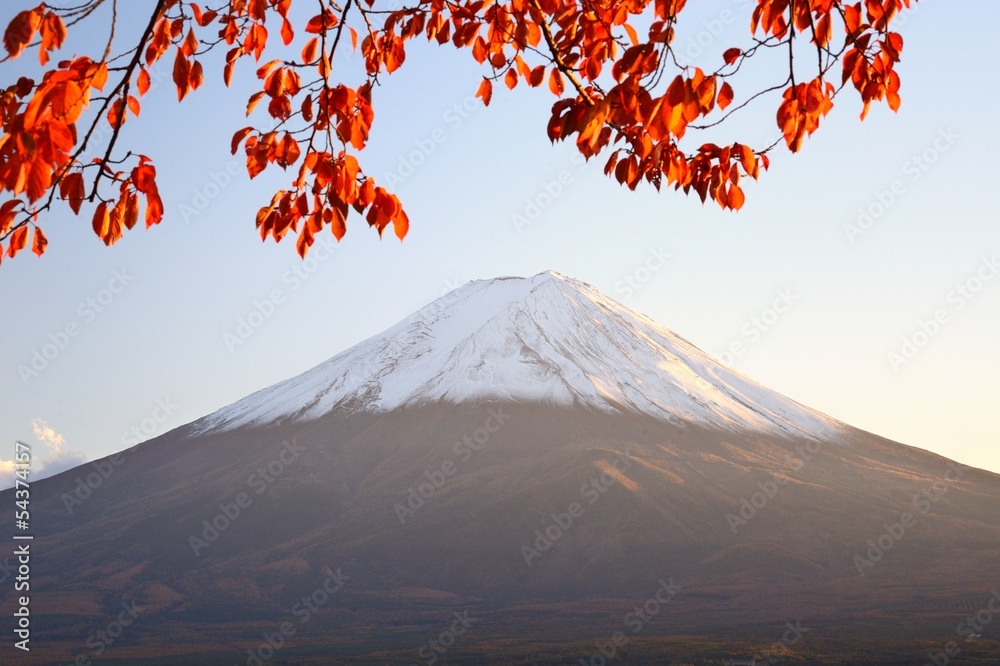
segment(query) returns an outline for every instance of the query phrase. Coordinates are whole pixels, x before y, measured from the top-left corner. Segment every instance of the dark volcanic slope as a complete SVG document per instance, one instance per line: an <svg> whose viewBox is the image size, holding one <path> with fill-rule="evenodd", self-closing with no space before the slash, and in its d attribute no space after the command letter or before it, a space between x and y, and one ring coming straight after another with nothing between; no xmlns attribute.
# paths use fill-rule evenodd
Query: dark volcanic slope
<svg viewBox="0 0 1000 666"><path fill-rule="evenodd" d="M538 643L575 641L572 631L551 624L565 611L581 640L611 635L622 613L596 600L647 598L663 579L682 586L659 625L645 633L700 633L803 619L815 627L874 612L878 632L909 637L915 607L941 614L942 646L961 618L986 602L1000 572L1000 477L854 430L837 442L735 434L668 424L650 417L537 405L486 403L404 409L381 415L333 413L305 426L247 429L197 436L186 426L124 453L108 477L81 502L69 501L91 464L33 485L32 603L38 664L96 654L87 637L115 619L123 601L136 600L142 614L107 651L107 658L211 651L233 663L294 612L295 604L339 568L346 581L289 641L286 656L307 645L326 645L356 656L396 646L372 664L417 658L417 649L455 608L474 608L485 618L470 646L530 627ZM3 530L12 531L13 492L0 493ZM10 608L14 590L4 584L0 596ZM521 647L510 645L489 653L511 656ZM549 608L537 618L523 609Z"/></svg>

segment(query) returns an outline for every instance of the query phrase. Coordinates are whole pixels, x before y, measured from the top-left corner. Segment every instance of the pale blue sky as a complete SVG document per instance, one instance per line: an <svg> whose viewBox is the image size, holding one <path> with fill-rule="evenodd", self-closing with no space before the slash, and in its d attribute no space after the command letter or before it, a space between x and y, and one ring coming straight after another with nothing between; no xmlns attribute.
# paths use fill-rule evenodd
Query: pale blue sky
<svg viewBox="0 0 1000 666"><path fill-rule="evenodd" d="M151 231L133 230L114 248L106 249L84 219L62 210L42 221L51 242L45 257L21 256L0 266L0 283L7 300L1 321L0 400L0 459L12 458L14 440L37 441L32 423L39 418L64 437L63 456L76 452L91 460L112 453L151 435L160 434L306 369L390 325L442 293L471 279L536 273L549 268L586 281L720 357L736 342L743 346L730 365L773 389L852 425L971 464L1000 472L996 411L1000 392L1000 279L983 259L1000 258L1000 230L996 218L997 93L992 84L998 60L993 30L1000 22L1000 5L985 0L957 3L926 0L904 25L903 108L895 115L879 106L860 124L857 102L844 97L800 155L779 154L738 215L651 187L630 192L603 176L600 162L581 168L570 146L551 146L544 131L553 97L546 91L496 91L490 108L464 103L478 87L478 67L467 53L448 48L413 47L402 70L376 92L376 124L362 164L383 181L423 142L437 140L433 152L394 187L410 213L411 233L402 244L390 234L381 242L360 218L351 217L347 238L323 260L302 265L291 242L261 244L253 225L254 212L291 176L273 170L251 183L228 148L232 132L241 127L246 95L223 90L218 70L209 66L206 86L179 106L169 80L149 93L139 123L130 121L124 143L155 158L168 219ZM685 10L689 38L723 26L711 49L741 44L750 12L742 3L725 1ZM70 323L79 331L38 376L23 381L17 369ZM277 289L281 302L246 342L230 350L224 337ZM764 144L776 137L773 105L734 123L732 135ZM946 319L912 358L894 370L888 356L941 309ZM844 227L856 223L860 206L878 212L878 194L896 185L895 201L852 241ZM776 317L768 311L782 289L793 303ZM119 293L103 292L118 271L129 281ZM4 82L13 81L26 65L0 65ZM531 223L518 225L515 216L530 213L529 200L542 204ZM669 253L663 268L646 273L647 259ZM546 184L561 180L562 193L546 202ZM962 296L955 287L975 288L978 273L995 278ZM924 153L935 161L924 169L911 159ZM252 68L242 62L244 92ZM732 22L714 22L731 10Z"/></svg>

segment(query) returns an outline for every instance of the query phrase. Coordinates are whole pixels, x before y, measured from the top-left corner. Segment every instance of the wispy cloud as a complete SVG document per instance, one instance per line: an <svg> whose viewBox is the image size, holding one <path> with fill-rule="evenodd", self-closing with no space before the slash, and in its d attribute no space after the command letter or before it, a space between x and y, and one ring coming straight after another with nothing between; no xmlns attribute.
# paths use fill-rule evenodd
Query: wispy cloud
<svg viewBox="0 0 1000 666"><path fill-rule="evenodd" d="M37 442L31 443L32 457L30 479L36 480L57 474L86 462L86 455L81 452L66 449L66 438L41 418L34 418L31 424ZM0 459L0 489L14 486L16 468L13 460Z"/></svg>
<svg viewBox="0 0 1000 666"><path fill-rule="evenodd" d="M35 419L32 423L33 430L39 442L46 444L57 454L61 452L61 447L65 442L65 438L48 425L47 422L41 419Z"/></svg>

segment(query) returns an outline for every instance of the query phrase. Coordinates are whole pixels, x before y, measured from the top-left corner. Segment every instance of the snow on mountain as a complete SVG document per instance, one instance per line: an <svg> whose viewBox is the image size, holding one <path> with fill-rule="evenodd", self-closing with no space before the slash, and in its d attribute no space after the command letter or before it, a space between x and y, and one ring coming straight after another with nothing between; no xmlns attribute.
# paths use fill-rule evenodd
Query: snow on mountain
<svg viewBox="0 0 1000 666"><path fill-rule="evenodd" d="M382 412L402 407L441 402L458 403L495 400L584 406L601 410L640 412L681 424L687 422L730 431L835 439L845 426L729 370L679 336L604 296L588 284L549 271L529 278L501 278L470 282L435 301L384 332L353 347L302 374L255 393L192 424L201 432L278 422L309 421L336 409Z"/></svg>

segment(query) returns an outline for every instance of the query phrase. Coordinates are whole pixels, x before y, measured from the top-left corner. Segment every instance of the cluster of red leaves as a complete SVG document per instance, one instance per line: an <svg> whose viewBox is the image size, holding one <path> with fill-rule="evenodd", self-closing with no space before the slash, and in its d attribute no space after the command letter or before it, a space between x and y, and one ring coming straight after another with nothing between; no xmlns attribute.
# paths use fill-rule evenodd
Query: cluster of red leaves
<svg viewBox="0 0 1000 666"><path fill-rule="evenodd" d="M108 84L109 73L107 64L82 56L69 61L62 61L44 73L40 82L24 77L3 91L0 102L4 134L0 141L0 191L9 191L14 197L0 205L0 239L9 240L4 254L11 258L27 245L29 228L33 229L32 249L40 257L49 242L37 222L38 212L49 207L55 196L67 202L73 212L78 215L84 201L98 200L93 217L94 232L109 246L121 237L123 228L132 229L139 217L139 194L146 198L146 227L159 223L163 216L163 206L155 182L155 170L146 156L137 156L139 164L127 173L110 169L109 159L96 157L87 164L80 160L87 139L81 140L77 125L85 109L90 106L92 91L103 92ZM18 56L39 33L39 57L42 65L47 65L49 51L59 48L66 37L66 26L56 13L41 5L34 9L20 12L6 28L3 44L11 56ZM127 80L104 98L108 123L114 128L120 128L128 112L139 115L139 101L129 93ZM118 184L118 199L106 199L98 197L97 186L101 177ZM85 173L92 168L98 175L88 196ZM140 93L145 92L140 78Z"/></svg>
<svg viewBox="0 0 1000 666"><path fill-rule="evenodd" d="M374 119L373 92L381 74L392 74L406 62L406 42L416 38L466 49L487 69L476 95L489 106L495 80L507 86L547 87L556 97L546 131L552 141L572 140L587 160L607 151L604 172L632 190L645 180L658 188L665 184L736 211L745 203L741 177L757 178L769 166L768 147L756 150L743 143L704 143L693 151L680 145L690 130L711 128L759 96L753 92L737 105L731 80L760 47L788 46L789 62L775 121L789 150L798 151L831 109L839 89L826 76L834 65L842 66L842 88L849 80L864 104L863 119L872 102L885 101L894 111L899 105L899 78L895 70L903 43L889 24L911 0L756 0L750 24L755 47L727 49L717 71L684 66L672 45L686 0L417 0L401 10L377 11L374 0L341 4L318 0L318 11L305 23L298 57L256 64L261 88L248 99L248 116L265 100L270 127L247 126L233 134L231 149L244 151L251 179L272 165L297 171L290 187L277 192L255 217L261 237L279 241L292 232L302 256L325 226L340 240L352 208L381 234L390 223L401 239L410 225L398 198L365 174L355 154L365 149ZM297 33L289 18L292 0L229 0L212 9L179 0L157 0L147 27L135 46L120 55L128 64L114 68L118 81L109 83L108 62L79 57L47 69L40 81L24 78L3 90L0 102L4 134L0 142L0 190L14 197L0 204L0 240L10 257L27 245L29 227L34 229L33 249L40 255L47 245L36 219L58 197L78 214L84 201L94 203L94 231L108 246L138 222L140 197L145 197L147 227L162 220L163 211L150 158L130 153L120 161L110 159L120 126L141 111L139 99L150 89L149 68L160 59L173 57L172 77L180 101L205 82L201 56L218 44L226 48L222 79L229 86L238 62L248 57L259 63L269 44L268 20L279 23L282 46L291 46ZM42 67L66 39L67 28L58 11L42 5L15 15L3 37L10 58L37 44ZM336 80L333 61L342 38L362 53L367 79L355 88ZM816 52L817 74L800 83L793 60L798 36L806 37ZM107 121L112 137L104 154L85 161L83 153L99 119ZM82 131L77 126L94 90L101 93L97 119ZM362 40L349 22L351 10L361 16ZM134 168L112 169L126 159L137 160Z"/></svg>

